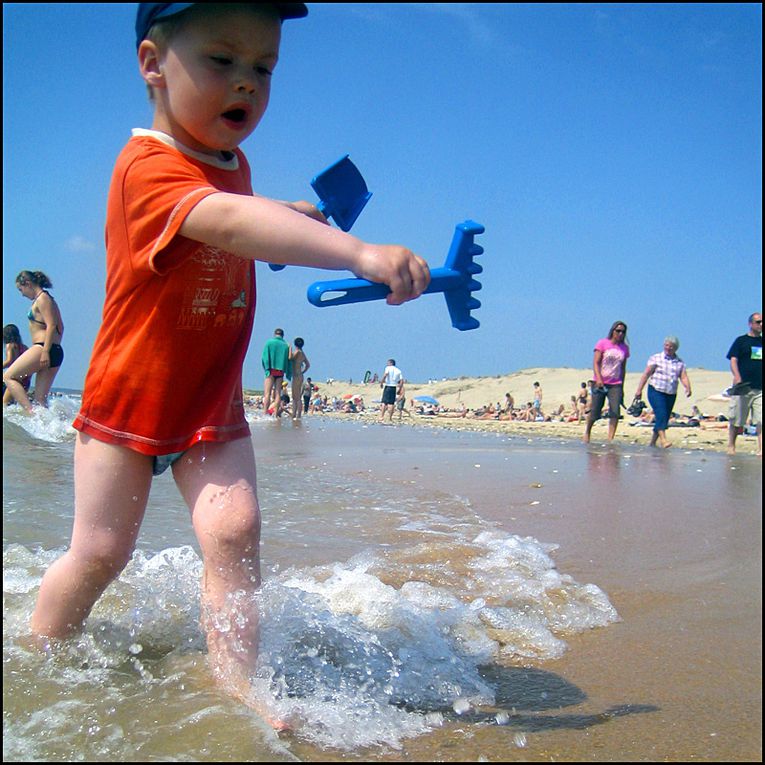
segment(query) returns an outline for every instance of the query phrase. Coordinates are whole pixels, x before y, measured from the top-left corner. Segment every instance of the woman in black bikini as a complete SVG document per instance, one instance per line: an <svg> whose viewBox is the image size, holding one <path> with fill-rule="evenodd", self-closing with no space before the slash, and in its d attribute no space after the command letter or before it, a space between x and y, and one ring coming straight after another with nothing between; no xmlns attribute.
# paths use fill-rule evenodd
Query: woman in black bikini
<svg viewBox="0 0 765 765"><path fill-rule="evenodd" d="M13 398L28 411L32 411L32 404L21 382L26 377L36 374L33 398L34 402L47 407L47 397L64 356L61 344L64 327L60 311L53 297L45 290L53 285L43 272L22 271L16 278L16 286L20 293L32 301L28 316L32 345L4 372L3 379Z"/></svg>

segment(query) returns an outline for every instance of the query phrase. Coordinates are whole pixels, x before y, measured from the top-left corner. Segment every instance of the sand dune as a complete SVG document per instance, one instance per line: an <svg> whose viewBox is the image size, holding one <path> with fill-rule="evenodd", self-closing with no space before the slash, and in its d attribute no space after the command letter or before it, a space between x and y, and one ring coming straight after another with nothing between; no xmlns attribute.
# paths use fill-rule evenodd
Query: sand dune
<svg viewBox="0 0 765 765"><path fill-rule="evenodd" d="M466 377L420 383L408 382L406 386L407 399L420 395L434 396L445 408L458 409L462 403L469 409L475 409L491 403L503 402L507 391L514 397L516 408L533 399L533 382L538 381L543 389L543 410L550 411L562 405L569 407L571 396L578 393L581 382L586 381L592 376L591 369L564 368L534 368L492 377ZM728 403L720 394L731 384L731 373L693 368L688 371L694 395L687 399L681 387L675 410L681 414L690 414L692 405L697 404L704 414L727 413ZM379 384L350 383L338 380L330 384L320 380L315 380L323 394L340 397L349 394L362 396L368 405L381 397ZM631 400L641 374L642 372L628 373L625 388L625 398Z"/></svg>

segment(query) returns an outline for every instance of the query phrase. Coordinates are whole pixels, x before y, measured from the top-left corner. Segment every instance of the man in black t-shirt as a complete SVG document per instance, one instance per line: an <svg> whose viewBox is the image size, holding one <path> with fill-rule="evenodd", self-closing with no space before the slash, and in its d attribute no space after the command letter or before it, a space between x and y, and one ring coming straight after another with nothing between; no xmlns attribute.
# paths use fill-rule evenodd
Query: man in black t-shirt
<svg viewBox="0 0 765 765"><path fill-rule="evenodd" d="M750 414L757 433L758 443L757 456L762 456L762 408L762 314L758 312L749 316L749 332L745 335L739 336L733 343L727 355L733 377L734 388L738 387L739 391L732 395L729 416L728 454L734 454L737 435L742 433Z"/></svg>

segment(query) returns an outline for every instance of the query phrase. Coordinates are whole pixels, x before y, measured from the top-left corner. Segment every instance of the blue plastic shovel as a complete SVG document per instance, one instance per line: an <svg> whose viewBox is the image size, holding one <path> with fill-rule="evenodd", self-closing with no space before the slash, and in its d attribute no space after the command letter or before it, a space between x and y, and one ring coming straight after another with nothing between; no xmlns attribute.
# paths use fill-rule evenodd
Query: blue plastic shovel
<svg viewBox="0 0 765 765"><path fill-rule="evenodd" d="M332 218L339 228L348 233L372 195L368 190L365 180L347 154L313 178L310 183L320 199L317 205L320 212L327 218ZM282 270L285 266L280 264L269 264L270 268L275 271Z"/></svg>
<svg viewBox="0 0 765 765"><path fill-rule="evenodd" d="M474 256L479 255L485 250L474 242L474 236L484 232L484 226L471 220L457 224L444 267L431 270L431 280L425 291L426 294L444 292L453 328L463 331L475 329L481 324L469 313L478 308L482 304L470 294L483 286L472 277L482 272L482 267L473 261ZM358 278L343 279L317 282L308 287L307 295L309 302L318 307L325 307L383 299L390 293L390 289L385 285Z"/></svg>

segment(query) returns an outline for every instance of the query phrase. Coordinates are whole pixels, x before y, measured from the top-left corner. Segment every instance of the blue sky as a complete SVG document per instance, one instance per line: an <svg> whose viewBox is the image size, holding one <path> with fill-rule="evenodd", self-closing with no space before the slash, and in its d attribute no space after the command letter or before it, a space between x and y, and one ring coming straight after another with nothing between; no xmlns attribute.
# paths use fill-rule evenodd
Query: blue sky
<svg viewBox="0 0 765 765"><path fill-rule="evenodd" d="M410 380L498 374L534 367L589 367L594 344L616 319L628 323L632 371L640 371L668 333L681 338L680 356L692 367L725 370L727 348L762 302L762 13L760 4L309 4L308 19L286 22L269 112L243 148L251 162L256 192L282 199L316 199L308 181L346 152L362 172L373 195L352 232L369 241L407 244L436 268L443 263L456 224L471 218L487 228L476 241L484 247L478 330L459 332L451 327L443 296L433 294L397 308L381 302L316 309L304 297L310 283L349 275L291 267L276 273L259 263L256 326L244 372L245 387L261 387L260 357L263 344L280 325L289 340L302 335L314 378L361 378L366 370L380 372L392 355ZM30 304L15 291L14 278L22 268L47 272L66 322L64 363L55 384L81 388L100 317L105 279L103 233L105 202L113 162L134 127L150 127L152 113L134 60L134 4L7 4L3 5L3 323L17 323L28 341L25 314Z"/></svg>

